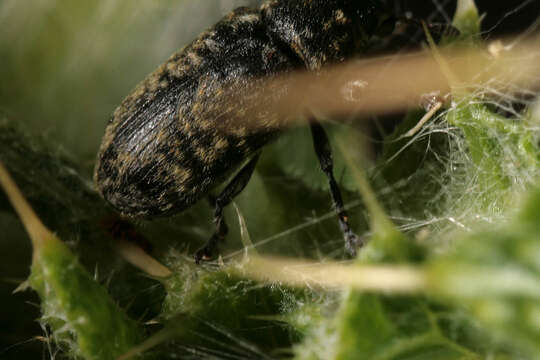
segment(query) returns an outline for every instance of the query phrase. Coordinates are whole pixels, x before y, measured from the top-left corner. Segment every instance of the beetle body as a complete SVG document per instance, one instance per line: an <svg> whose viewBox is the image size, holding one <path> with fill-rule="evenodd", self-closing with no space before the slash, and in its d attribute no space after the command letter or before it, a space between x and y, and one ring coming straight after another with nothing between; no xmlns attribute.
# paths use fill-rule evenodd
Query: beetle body
<svg viewBox="0 0 540 360"><path fill-rule="evenodd" d="M94 177L98 190L109 203L125 216L140 217L167 216L186 209L230 176L232 172L285 129L288 119L279 119L270 111L262 111L263 107L249 108L249 100L231 103L228 94L237 90L247 94L256 94L265 78L284 74L298 68L318 70L328 63L338 62L355 53L380 22L378 2L370 0L274 0L263 4L259 9L240 8L235 10L185 48L174 54L162 65L145 79L117 108L108 124L98 156ZM251 118L257 126L251 130L235 118ZM273 92L272 97L287 96L287 90L286 86Z"/></svg>

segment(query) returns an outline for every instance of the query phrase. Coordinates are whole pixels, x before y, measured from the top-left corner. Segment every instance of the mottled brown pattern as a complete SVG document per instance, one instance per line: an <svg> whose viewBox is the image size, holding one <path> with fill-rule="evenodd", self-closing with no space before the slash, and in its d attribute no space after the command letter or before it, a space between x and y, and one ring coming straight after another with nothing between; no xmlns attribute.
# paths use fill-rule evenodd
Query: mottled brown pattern
<svg viewBox="0 0 540 360"><path fill-rule="evenodd" d="M124 215L145 217L169 215L187 208L223 181L248 158L258 153L262 147L278 135L287 121L253 103L254 99L260 99L262 84L266 78L284 74L297 68L317 70L328 63L341 61L358 51L368 35L376 30L380 8L377 1L329 0L284 1L274 0L263 4L260 9L237 8L186 47L174 54L136 87L115 111L106 129L95 167L95 181L98 189L105 199ZM271 96L287 96L287 89L285 83L283 89L273 92ZM231 102L230 94L245 94Z"/></svg>

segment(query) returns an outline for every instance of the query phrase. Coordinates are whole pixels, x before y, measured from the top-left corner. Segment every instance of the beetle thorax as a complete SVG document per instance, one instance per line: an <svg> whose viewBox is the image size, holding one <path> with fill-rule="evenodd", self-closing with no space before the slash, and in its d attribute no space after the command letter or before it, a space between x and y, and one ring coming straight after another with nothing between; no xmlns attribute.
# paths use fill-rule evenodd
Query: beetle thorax
<svg viewBox="0 0 540 360"><path fill-rule="evenodd" d="M294 54L309 70L317 70L328 63L339 62L357 52L361 51L367 40L376 30L382 10L378 3L372 0L363 1L331 0L314 0L280 1L275 0L264 4L261 9L264 22L271 37L282 45L290 48Z"/></svg>

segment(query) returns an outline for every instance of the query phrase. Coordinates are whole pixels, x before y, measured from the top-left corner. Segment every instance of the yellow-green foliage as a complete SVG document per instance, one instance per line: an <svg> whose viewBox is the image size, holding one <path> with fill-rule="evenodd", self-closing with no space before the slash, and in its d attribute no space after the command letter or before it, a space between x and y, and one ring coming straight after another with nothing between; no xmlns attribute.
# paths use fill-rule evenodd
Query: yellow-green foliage
<svg viewBox="0 0 540 360"><path fill-rule="evenodd" d="M99 360L114 359L126 352L142 340L142 330L136 322L128 318L123 310L119 308L109 296L105 288L96 282L86 270L79 263L76 258L62 242L55 238L44 239L44 244L35 256L29 281L30 286L39 294L41 300L42 314L41 321L51 327L53 334L53 340L60 346L76 357Z"/></svg>

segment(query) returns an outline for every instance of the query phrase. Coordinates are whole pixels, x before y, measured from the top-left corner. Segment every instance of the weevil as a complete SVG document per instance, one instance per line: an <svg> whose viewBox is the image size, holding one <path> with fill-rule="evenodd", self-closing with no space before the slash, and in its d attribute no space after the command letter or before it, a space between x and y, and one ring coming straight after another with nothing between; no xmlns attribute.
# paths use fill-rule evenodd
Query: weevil
<svg viewBox="0 0 540 360"><path fill-rule="evenodd" d="M275 114L259 107L247 115L258 126L248 129L245 123L234 120L247 114L244 102L229 102L227 94L234 90L256 93L263 79L297 70L319 71L328 64L341 62L362 51L371 36L387 32L393 21L384 7L376 0L274 0L265 2L257 9L238 7L183 49L175 53L137 86L115 111L108 123L97 158L94 177L98 191L122 216L145 218L173 215L188 208L231 177L230 181L215 199L214 220L215 232L205 245L194 254L196 262L213 258L220 240L224 240L228 230L222 211L247 185L263 147L287 130L287 119L277 119ZM324 129L313 116L309 116L314 148L322 170L328 178L331 196L348 252L354 255L361 242L351 228L338 185L334 177L331 147ZM272 96L287 96L287 92L277 89Z"/></svg>

